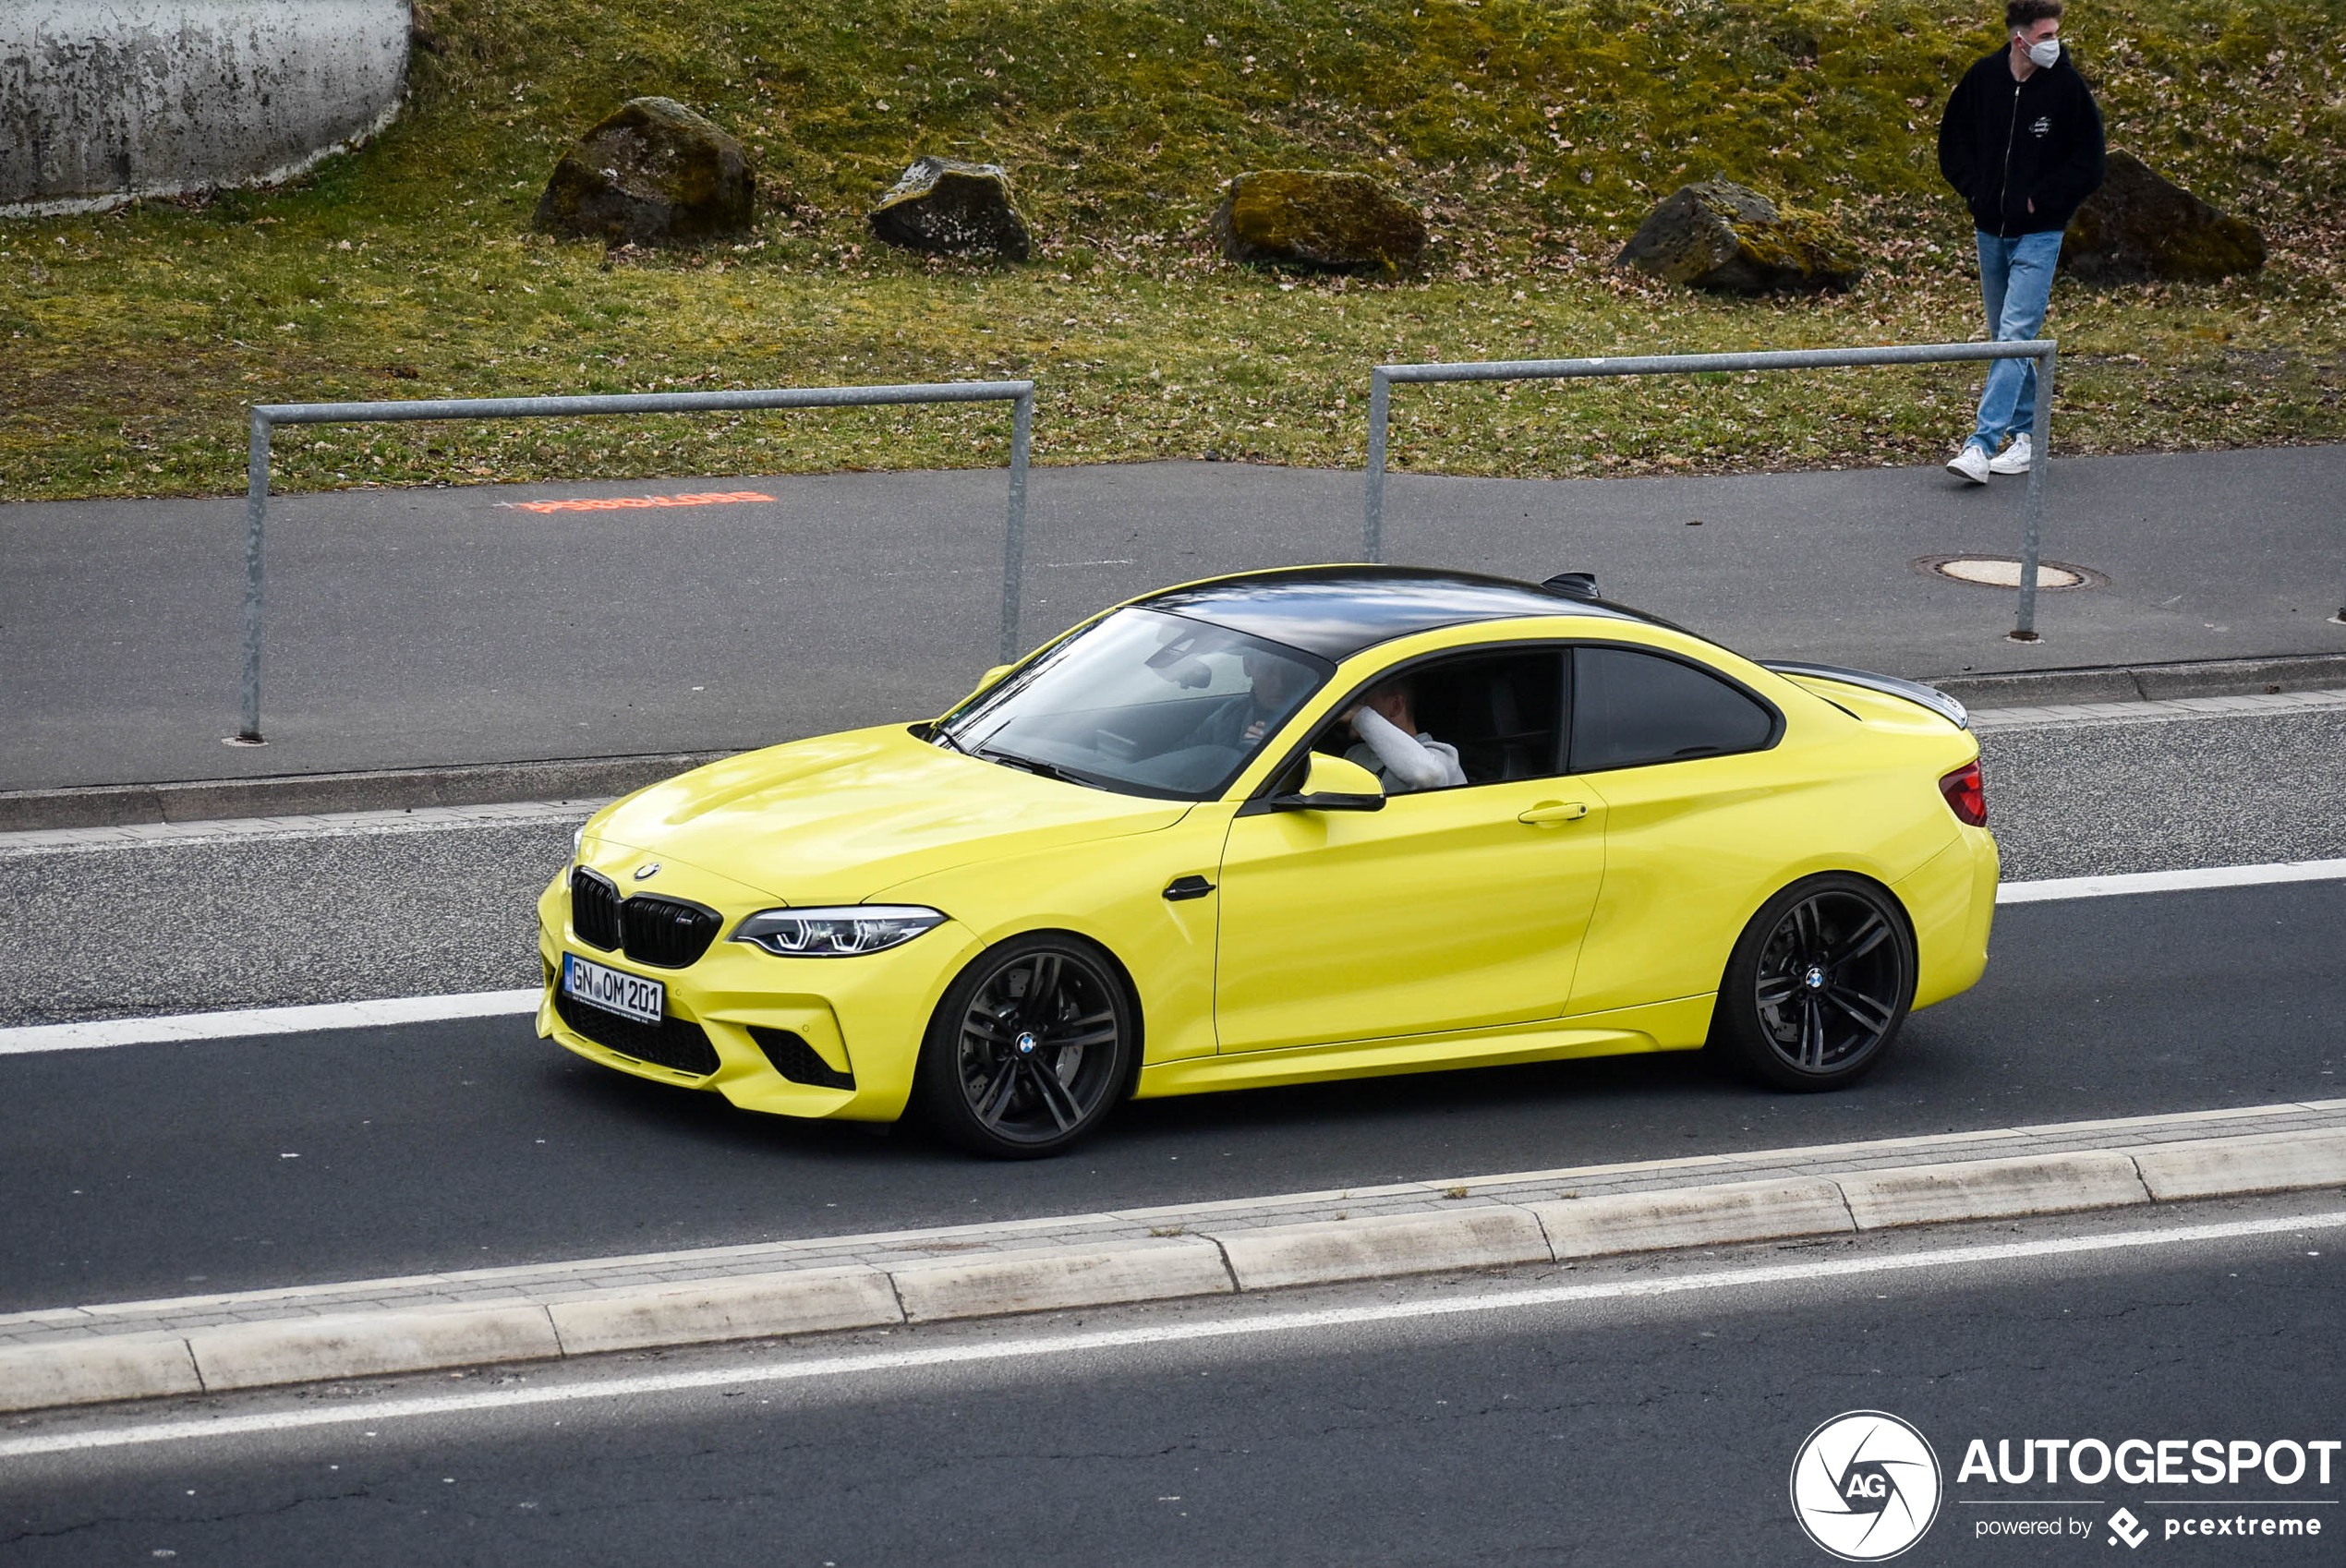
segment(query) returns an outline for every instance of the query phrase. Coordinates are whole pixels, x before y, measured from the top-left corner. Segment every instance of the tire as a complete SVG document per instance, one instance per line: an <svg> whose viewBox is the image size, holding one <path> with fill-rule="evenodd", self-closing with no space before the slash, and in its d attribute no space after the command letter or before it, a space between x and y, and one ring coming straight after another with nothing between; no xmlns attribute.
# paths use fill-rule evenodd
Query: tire
<svg viewBox="0 0 2346 1568"><path fill-rule="evenodd" d="M1796 1092L1834 1090L1855 1082L1874 1067L1892 1047L1912 1003L1917 966L1913 937L1904 911L1880 886L1850 874L1829 874L1806 879L1777 893L1755 915L1735 946L1715 1006L1710 1043L1712 1051L1767 1085Z"/></svg>
<svg viewBox="0 0 2346 1568"><path fill-rule="evenodd" d="M1062 933L1012 938L983 953L949 986L931 1021L917 1069L915 1093L923 1117L942 1136L971 1152L1000 1159L1039 1158L1061 1152L1095 1129L1130 1088L1139 1050L1138 1013L1120 975L1102 949Z"/></svg>

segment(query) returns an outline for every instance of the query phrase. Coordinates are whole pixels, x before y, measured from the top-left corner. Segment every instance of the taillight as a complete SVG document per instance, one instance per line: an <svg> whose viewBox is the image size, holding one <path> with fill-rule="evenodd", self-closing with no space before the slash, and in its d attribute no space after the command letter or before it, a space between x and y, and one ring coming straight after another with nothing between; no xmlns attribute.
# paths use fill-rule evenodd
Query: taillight
<svg viewBox="0 0 2346 1568"><path fill-rule="evenodd" d="M1984 827L1988 824L1982 771L1977 761L1974 761L1939 779L1939 786L1950 807L1960 821L1970 826Z"/></svg>

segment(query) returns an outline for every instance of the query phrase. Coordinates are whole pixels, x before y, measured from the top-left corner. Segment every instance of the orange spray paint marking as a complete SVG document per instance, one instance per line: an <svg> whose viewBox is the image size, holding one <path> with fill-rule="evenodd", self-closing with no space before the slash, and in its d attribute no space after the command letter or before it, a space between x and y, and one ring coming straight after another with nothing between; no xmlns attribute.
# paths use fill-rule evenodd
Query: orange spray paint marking
<svg viewBox="0 0 2346 1568"><path fill-rule="evenodd" d="M701 493L674 496L646 496L559 500L494 503L500 507L538 513L565 512L701 506L737 502L772 501L775 498L758 491Z"/></svg>

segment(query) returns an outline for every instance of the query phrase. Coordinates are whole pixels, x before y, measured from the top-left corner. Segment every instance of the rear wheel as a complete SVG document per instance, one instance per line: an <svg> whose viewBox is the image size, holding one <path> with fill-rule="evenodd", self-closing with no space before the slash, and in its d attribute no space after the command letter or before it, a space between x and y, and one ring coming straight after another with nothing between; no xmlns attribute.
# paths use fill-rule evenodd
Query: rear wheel
<svg viewBox="0 0 2346 1568"><path fill-rule="evenodd" d="M1119 978L1103 954L1077 937L1044 935L1012 939L983 954L949 987L933 1019L923 1050L916 1086L925 1116L943 1136L974 1152L1009 1160L1055 1154L1071 1145L1100 1124L1127 1085L1137 1043L1134 1010Z"/></svg>
<svg viewBox="0 0 2346 1568"><path fill-rule="evenodd" d="M1913 942L1903 912L1886 891L1860 877L1834 874L1808 879L1778 893L1756 914L1738 941L1723 979L1712 1023L1711 1044L1748 1073L1777 1088L1803 1091L1837 1089L1858 1080L1886 1055L1906 1016L1914 994L1916 961Z"/></svg>

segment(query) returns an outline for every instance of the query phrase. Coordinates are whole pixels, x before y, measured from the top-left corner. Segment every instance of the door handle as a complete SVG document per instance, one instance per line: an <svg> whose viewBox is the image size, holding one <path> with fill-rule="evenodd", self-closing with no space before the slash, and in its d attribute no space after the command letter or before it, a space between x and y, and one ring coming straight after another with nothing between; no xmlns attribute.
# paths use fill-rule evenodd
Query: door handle
<svg viewBox="0 0 2346 1568"><path fill-rule="evenodd" d="M1528 825L1552 826L1584 818L1588 814L1588 807L1582 802L1542 802L1518 814L1518 820Z"/></svg>

